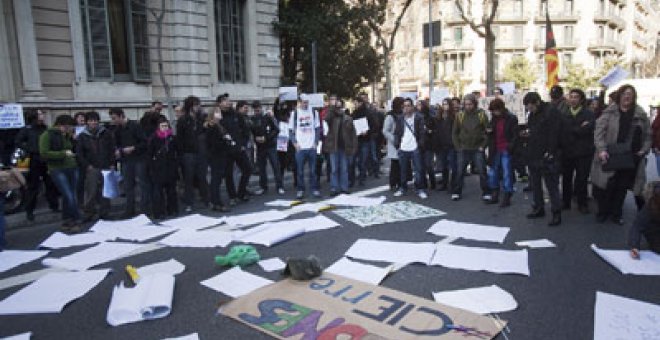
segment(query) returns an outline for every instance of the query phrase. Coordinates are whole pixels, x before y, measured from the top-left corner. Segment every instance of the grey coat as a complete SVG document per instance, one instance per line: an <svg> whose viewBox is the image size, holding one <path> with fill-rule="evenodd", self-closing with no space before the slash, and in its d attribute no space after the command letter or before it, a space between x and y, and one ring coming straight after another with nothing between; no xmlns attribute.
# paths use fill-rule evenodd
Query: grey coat
<svg viewBox="0 0 660 340"><path fill-rule="evenodd" d="M393 114L387 114L384 122L382 131L385 138L387 142L387 151L386 158L391 159L398 159L398 153L394 143L395 143L395 137L394 133L396 126L395 118Z"/></svg>
<svg viewBox="0 0 660 340"><path fill-rule="evenodd" d="M592 162L591 175L592 184L605 190L608 180L614 175L615 171L603 171L601 162L598 156L600 152L607 151L607 145L614 144L617 142L620 114L618 105L614 104L606 108L602 114L597 120L594 134L595 154ZM637 105L635 108L632 125L641 127L643 141L642 142L641 150L647 155L651 147L651 132L649 118L643 108ZM638 166L633 189L634 194L641 194L646 182L646 159L643 159Z"/></svg>

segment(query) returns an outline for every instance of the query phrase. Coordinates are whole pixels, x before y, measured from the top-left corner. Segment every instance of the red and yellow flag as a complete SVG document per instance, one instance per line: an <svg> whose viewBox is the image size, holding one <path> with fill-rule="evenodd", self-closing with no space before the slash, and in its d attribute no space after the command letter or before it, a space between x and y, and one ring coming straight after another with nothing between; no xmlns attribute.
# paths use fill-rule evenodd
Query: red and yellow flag
<svg viewBox="0 0 660 340"><path fill-rule="evenodd" d="M547 77L547 82L546 84L548 89L555 85L557 85L559 81L558 75L559 71L559 63L558 54L556 48L556 44L552 28L552 24L550 20L548 12L546 10L546 37L545 58Z"/></svg>

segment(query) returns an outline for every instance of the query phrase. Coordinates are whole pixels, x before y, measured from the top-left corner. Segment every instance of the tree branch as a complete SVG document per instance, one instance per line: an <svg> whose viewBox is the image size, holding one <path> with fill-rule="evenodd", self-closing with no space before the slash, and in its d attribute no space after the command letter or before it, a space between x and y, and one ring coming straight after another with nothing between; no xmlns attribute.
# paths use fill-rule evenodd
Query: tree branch
<svg viewBox="0 0 660 340"><path fill-rule="evenodd" d="M403 8L401 12L398 16L395 22L393 30L390 37L390 40L388 48L390 50L393 48L395 36L401 24L401 22L402 18L406 12L412 1L413 0L406 0L404 4L403 3Z"/></svg>
<svg viewBox="0 0 660 340"><path fill-rule="evenodd" d="M464 22L468 24L475 33L481 37L486 37L486 33L487 34L486 30L480 30L481 27L484 27L485 23L477 24L473 19L469 19L466 14L462 4L462 0L455 0L454 2L458 9L461 17L464 21ZM468 5L470 5L472 1L468 1Z"/></svg>

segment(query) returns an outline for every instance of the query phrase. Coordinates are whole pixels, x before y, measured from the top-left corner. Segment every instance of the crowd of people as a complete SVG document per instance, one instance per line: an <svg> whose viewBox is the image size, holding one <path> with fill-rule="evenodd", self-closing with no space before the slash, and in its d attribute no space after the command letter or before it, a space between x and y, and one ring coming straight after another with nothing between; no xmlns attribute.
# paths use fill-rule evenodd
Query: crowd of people
<svg viewBox="0 0 660 340"><path fill-rule="evenodd" d="M469 94L461 98L445 98L440 105L430 105L429 101L395 97L387 114L379 110L363 95L356 98L351 111L340 97L329 95L323 108L312 108L306 95L301 95L298 101L276 102L269 111L259 102L231 101L228 94L219 95L213 107L205 111L199 98L189 95L178 108L173 122L161 113L163 105L158 101L138 120L128 119L121 108L110 108L110 124L101 124L97 111L57 116L52 127L45 126L43 110L31 110L26 113L26 127L16 136L16 144L30 156L26 218L32 221L41 182L50 209L63 212L62 232L81 232L83 223L109 217L111 201L103 195L103 170L121 170L125 200L122 219L141 213L160 219L205 208L227 213L234 205L267 192L270 185L278 195L285 195L284 174L291 170L295 198L322 197L323 177L325 172L328 195L334 196L364 185L368 177L380 177L383 158L389 159L389 185L394 197L407 195L411 179L415 195L426 200L431 190L446 191L454 202L462 199L467 174L478 174L482 201L505 208L512 204L516 181L528 179L534 202L527 218L534 219L546 216L543 185L550 198L550 227L561 224L561 212L572 208L574 201L579 213L590 214L589 198L596 199L596 221L624 224L622 208L627 192L632 191L641 212L632 229L629 243L633 255L638 254L640 235L644 235L655 250L660 246L659 185L645 194L647 154L654 152L660 173L660 118L651 125L649 115L637 103L635 88L626 84L612 93L608 104L596 99L588 100L581 89L569 89L567 97L558 85L550 90L551 101L545 102L536 91L524 95L525 121L521 122L506 107L502 91L498 89L486 108L479 108L478 94ZM258 188L248 188L252 174L259 174ZM268 164L275 181L269 180Z"/></svg>

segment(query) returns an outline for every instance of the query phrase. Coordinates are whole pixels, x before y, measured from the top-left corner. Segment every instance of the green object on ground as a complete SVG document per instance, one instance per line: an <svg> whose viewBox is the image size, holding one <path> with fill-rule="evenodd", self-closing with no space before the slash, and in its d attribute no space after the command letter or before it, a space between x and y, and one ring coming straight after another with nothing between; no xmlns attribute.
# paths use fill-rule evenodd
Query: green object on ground
<svg viewBox="0 0 660 340"><path fill-rule="evenodd" d="M260 257L256 250L253 246L247 245L238 245L231 248L227 255L223 256L219 255L215 257L215 263L222 266L235 266L237 265L243 267L255 263L260 260Z"/></svg>

